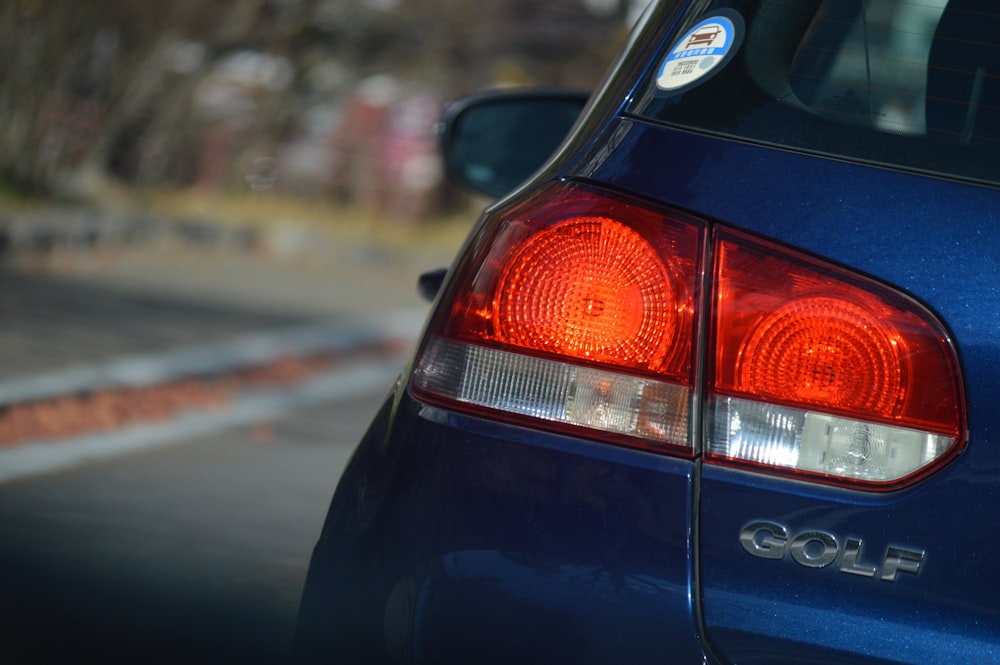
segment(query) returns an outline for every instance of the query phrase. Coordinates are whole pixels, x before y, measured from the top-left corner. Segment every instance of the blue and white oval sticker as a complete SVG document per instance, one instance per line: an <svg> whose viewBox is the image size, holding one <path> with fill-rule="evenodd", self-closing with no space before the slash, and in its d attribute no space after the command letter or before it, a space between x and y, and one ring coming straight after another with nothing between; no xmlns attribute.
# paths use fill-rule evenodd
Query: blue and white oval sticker
<svg viewBox="0 0 1000 665"><path fill-rule="evenodd" d="M724 11L701 20L678 40L661 66L656 79L656 85L661 91L678 92L702 82L711 75L719 71L735 55L742 41L743 33L743 23L741 15L731 11Z"/></svg>

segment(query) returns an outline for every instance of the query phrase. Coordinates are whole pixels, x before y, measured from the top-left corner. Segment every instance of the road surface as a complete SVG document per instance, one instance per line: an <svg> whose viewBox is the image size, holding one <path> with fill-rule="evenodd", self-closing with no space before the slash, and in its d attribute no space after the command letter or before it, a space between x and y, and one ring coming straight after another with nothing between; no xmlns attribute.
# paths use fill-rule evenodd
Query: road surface
<svg viewBox="0 0 1000 665"><path fill-rule="evenodd" d="M291 412L277 419L227 429L66 471L0 485L0 602L5 659L22 656L26 662L281 662L286 655L307 563L335 483L383 392L370 391L356 397Z"/></svg>
<svg viewBox="0 0 1000 665"><path fill-rule="evenodd" d="M185 372L208 356L294 349L319 335L339 343L337 362L292 385L241 388L222 408L185 410L166 422L136 423L115 431L81 432L67 439L32 441L0 446L0 661L22 663L210 662L281 663L286 657L310 554L339 474L406 358L428 307L417 299L413 286L418 272L446 264L449 248L421 262L352 250L347 255L318 266L261 262L259 257L194 252L168 256L132 252L96 270L57 268L0 270L0 417L21 394L44 400L61 391L87 392L86 382ZM354 358L341 342L358 337L394 340L381 351Z"/></svg>

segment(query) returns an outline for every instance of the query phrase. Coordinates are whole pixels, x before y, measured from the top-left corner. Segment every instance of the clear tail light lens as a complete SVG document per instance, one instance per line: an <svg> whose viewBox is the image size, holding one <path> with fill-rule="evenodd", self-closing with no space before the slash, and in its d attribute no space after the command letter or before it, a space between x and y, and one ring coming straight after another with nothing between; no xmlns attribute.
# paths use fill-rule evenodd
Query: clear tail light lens
<svg viewBox="0 0 1000 665"><path fill-rule="evenodd" d="M697 219L621 199L585 185L552 183L524 202L494 213L460 265L418 355L410 387L421 399L491 417L634 447L688 456L703 452L707 460L872 489L892 489L940 468L963 444L964 416L958 360L944 328L924 306L884 285L794 251L721 226L712 231L713 271L702 269L710 225ZM704 446L695 438L698 404L707 405ZM710 329L703 347L699 330Z"/></svg>
<svg viewBox="0 0 1000 665"><path fill-rule="evenodd" d="M414 379L414 387L432 396L449 398L475 410L479 407L502 417L534 420L553 429L587 428L591 437L610 439L643 448L656 448L663 445L688 446L690 388L649 379L471 344L433 337L426 348Z"/></svg>

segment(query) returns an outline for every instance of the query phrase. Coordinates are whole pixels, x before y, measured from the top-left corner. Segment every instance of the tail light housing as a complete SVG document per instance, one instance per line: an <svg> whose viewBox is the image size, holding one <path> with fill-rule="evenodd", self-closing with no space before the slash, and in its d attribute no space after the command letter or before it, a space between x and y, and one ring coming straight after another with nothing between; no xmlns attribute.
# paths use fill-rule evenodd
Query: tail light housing
<svg viewBox="0 0 1000 665"><path fill-rule="evenodd" d="M705 460L870 489L893 489L932 472L957 453L964 442L964 413L958 360L945 328L925 307L896 290L816 258L716 224L578 184L555 183L539 190L533 197L493 214L458 267L417 358L410 387L420 399L482 415L610 443L677 455L705 454ZM701 404L705 406L705 441L700 441Z"/></svg>
<svg viewBox="0 0 1000 665"><path fill-rule="evenodd" d="M945 329L925 307L896 290L817 259L731 230L718 228L714 240L711 391L712 427L705 458L844 480L860 486L892 487L938 468L961 443L964 429L960 372L956 355Z"/></svg>
<svg viewBox="0 0 1000 665"><path fill-rule="evenodd" d="M705 225L692 219L669 215L577 185L553 185L520 205L497 213L461 268L430 331L415 368L412 387L424 399L448 401L465 409L543 427L642 448L691 454L691 402L694 389L694 354Z"/></svg>

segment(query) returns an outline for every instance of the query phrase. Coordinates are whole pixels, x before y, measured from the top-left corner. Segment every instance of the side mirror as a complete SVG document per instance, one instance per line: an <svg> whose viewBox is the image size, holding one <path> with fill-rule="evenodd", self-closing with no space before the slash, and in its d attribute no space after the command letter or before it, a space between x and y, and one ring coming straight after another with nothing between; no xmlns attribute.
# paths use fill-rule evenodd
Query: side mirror
<svg viewBox="0 0 1000 665"><path fill-rule="evenodd" d="M576 121L589 98L589 93L557 90L522 90L494 92L463 99L449 106L439 127L445 167L451 179L481 194L498 197L512 190L539 169L560 145Z"/></svg>

